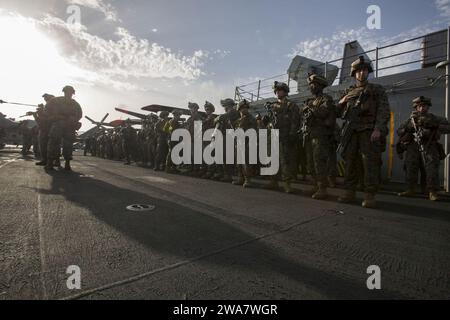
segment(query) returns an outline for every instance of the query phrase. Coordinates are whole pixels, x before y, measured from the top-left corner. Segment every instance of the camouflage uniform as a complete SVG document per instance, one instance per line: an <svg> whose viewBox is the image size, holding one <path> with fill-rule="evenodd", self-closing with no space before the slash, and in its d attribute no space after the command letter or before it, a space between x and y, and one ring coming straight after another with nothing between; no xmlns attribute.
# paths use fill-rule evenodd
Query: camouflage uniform
<svg viewBox="0 0 450 320"><path fill-rule="evenodd" d="M172 155L171 155L173 148L179 143L175 141L171 141L170 137L174 131L183 127L180 118L182 114L179 110L175 110L173 113L173 118L166 123L164 129L164 130L167 134L168 138L168 142L169 150L167 154L166 161L166 166L165 168L166 172L171 173L178 173L178 171L172 160Z"/></svg>
<svg viewBox="0 0 450 320"><path fill-rule="evenodd" d="M328 165L327 163L328 171L328 177L329 187L334 188L336 185L336 177L338 176L337 167L338 166L337 155L336 151L340 140L340 128L336 123L335 125L334 134L332 135L328 150Z"/></svg>
<svg viewBox="0 0 450 320"><path fill-rule="evenodd" d="M136 131L129 122L125 127L121 129L122 141L122 148L126 161L125 165L126 164L130 164L132 158L135 162L136 160L137 136L137 132Z"/></svg>
<svg viewBox="0 0 450 320"><path fill-rule="evenodd" d="M245 188L251 187L251 179L255 174L256 166L249 163L249 146L247 140L245 146L246 148L245 153L246 155L245 164L237 164L238 180L232 183L236 185L241 185ZM254 116L247 112L250 107L249 103L245 99L238 104L238 109L241 113L241 117L236 123L236 127L245 131L252 129L257 130L258 128L257 122ZM244 109L247 109L246 113Z"/></svg>
<svg viewBox="0 0 450 320"><path fill-rule="evenodd" d="M347 191L344 197L339 198L339 201L344 203L351 202L355 199L355 193L358 182L358 162L362 156L364 172L364 177L365 199L363 203L363 207L375 207L375 195L379 188L381 167L382 162L381 157L386 147L386 136L388 133L388 129L387 125L390 118L390 109L387 95L383 87L379 85L366 82L358 86L352 86L345 92L345 96L348 96L348 102L338 105L338 114L342 115L356 106L359 99L360 114L353 128L350 141L343 157L345 161L345 187ZM362 56L352 64L351 76L354 76L358 70L367 69L370 74L373 70L369 62L364 61ZM371 139L372 134L376 129L379 130L381 136L379 140L372 142Z"/></svg>
<svg viewBox="0 0 450 320"><path fill-rule="evenodd" d="M82 117L82 110L79 104L74 99L63 96L51 99L47 104L46 108L50 125L49 138L47 152L48 163L47 168L51 169L53 166L53 161L59 159L61 140L63 141L63 155L66 162L66 169L70 171L70 162L72 159L73 147L76 137L76 132L78 129L78 123ZM72 87L67 86L63 90L64 93L71 92L76 93Z"/></svg>
<svg viewBox="0 0 450 320"><path fill-rule="evenodd" d="M189 174L196 176L201 175L201 165L198 165L194 164L194 135L196 134L194 128L195 130L195 122L199 121L202 122L202 116L198 113L199 107L198 103L193 103L189 102L188 107L192 114L188 119L185 124L185 128L189 131L191 138L191 148L192 146L191 157L192 155L191 164L187 172Z"/></svg>
<svg viewBox="0 0 450 320"><path fill-rule="evenodd" d="M221 100L221 105L225 108L226 113L215 118L215 123L216 129L221 131L224 138L223 151L223 165L218 165L214 167L216 172L212 178L223 182L232 182L232 177L236 166L232 165L226 164L226 132L229 129L235 129L236 123L240 117L240 113L236 109L236 104L234 100L230 98L227 99Z"/></svg>
<svg viewBox="0 0 450 320"><path fill-rule="evenodd" d="M430 200L438 200L437 192L440 188L439 171L440 161L445 158L445 152L443 147L439 142L441 134L450 134L450 124L445 118L439 117L430 113L421 113L415 110L409 119L402 123L397 132L399 136L401 148L405 153L406 182L408 185L408 191L398 194L401 196L409 196L414 194L419 172L421 167L425 168L426 176L426 185L430 195ZM421 143L424 148L424 155L422 155L419 149L419 145L414 136L415 132L414 123L417 129L422 131ZM431 100L422 96L413 100L414 107L423 104L431 106Z"/></svg>
<svg viewBox="0 0 450 320"><path fill-rule="evenodd" d="M279 99L270 105L271 113L268 120L270 123L269 128L279 130L279 148L280 156L281 176L284 183L284 188L287 193L291 193L292 192L290 184L292 180L296 178L298 170L297 166L298 150L298 146L299 140L298 133L300 126L300 114L298 106L289 100L287 96L289 92L289 87L283 83L275 82L274 87L275 95L279 91L283 91L287 94L283 99ZM273 189L279 187L277 182L280 174L272 177L272 183L266 188Z"/></svg>
<svg viewBox="0 0 450 320"><path fill-rule="evenodd" d="M162 111L160 114L160 118L155 126L155 130L157 139L156 154L155 164L154 169L157 171L165 169L165 163L167 158L168 148L168 139L169 139L168 135L164 130L165 125L169 121L168 119L169 113L166 111Z"/></svg>
<svg viewBox="0 0 450 320"><path fill-rule="evenodd" d="M214 114L215 110L215 106L207 101L206 102L204 107L206 112L206 116L202 123L203 133L204 134L207 130L214 129L215 127L215 123L216 115ZM202 174L201 178L209 179L213 177L216 168L216 164L209 165L203 164L201 170ZM203 145L203 151L209 144L209 142L204 142Z"/></svg>
<svg viewBox="0 0 450 320"><path fill-rule="evenodd" d="M333 101L332 97L323 93L323 90L328 84L326 79L318 75L310 75L308 79L309 84L316 90L314 98L308 99L302 111L303 134L308 162L308 167L309 171L313 177L316 186L313 192L313 198L318 199L323 199L327 197L326 189L328 182L327 182L330 148L335 145L336 108Z"/></svg>

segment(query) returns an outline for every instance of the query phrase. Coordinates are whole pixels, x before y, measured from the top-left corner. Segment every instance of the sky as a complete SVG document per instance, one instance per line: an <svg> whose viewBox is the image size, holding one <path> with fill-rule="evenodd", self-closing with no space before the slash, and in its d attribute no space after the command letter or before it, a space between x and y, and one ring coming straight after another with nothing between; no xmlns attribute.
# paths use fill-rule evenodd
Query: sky
<svg viewBox="0 0 450 320"><path fill-rule="evenodd" d="M307 1L301 0L268 1L264 0L91 0L36 0L32 1L0 0L0 100L39 104L43 93L61 94L62 87L68 84L73 85L77 92L75 99L82 105L84 114L99 120L108 112L110 121L127 117L114 111L114 106L136 111L149 104L162 104L186 108L189 101L203 106L206 100L215 104L218 112L222 111L219 100L234 96L235 86L285 73L293 57L298 54L320 61L332 60L341 57L345 43L358 39L365 50L447 28L450 23L450 0L398 0L394 1L338 0ZM367 9L372 4L381 8L381 30L368 30L366 22L369 16ZM0 111L10 117L17 117L26 113L26 108L0 105ZM83 120L82 132L92 126L88 121Z"/></svg>

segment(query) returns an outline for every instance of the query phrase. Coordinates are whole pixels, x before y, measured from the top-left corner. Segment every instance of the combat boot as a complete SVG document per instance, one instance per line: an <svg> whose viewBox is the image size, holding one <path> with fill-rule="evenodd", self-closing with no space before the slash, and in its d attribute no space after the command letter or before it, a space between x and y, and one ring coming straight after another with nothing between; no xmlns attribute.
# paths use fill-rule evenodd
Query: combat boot
<svg viewBox="0 0 450 320"><path fill-rule="evenodd" d="M285 192L286 193L290 194L294 192L293 191L291 187L291 183L289 181L285 181L283 184L283 188Z"/></svg>
<svg viewBox="0 0 450 320"><path fill-rule="evenodd" d="M251 178L245 178L245 180L243 186L245 188L252 188L253 186L252 181L251 183Z"/></svg>
<svg viewBox="0 0 450 320"><path fill-rule="evenodd" d="M355 201L356 197L356 192L352 190L347 190L344 195L344 196L338 198L338 202L343 203L351 203Z"/></svg>
<svg viewBox="0 0 450 320"><path fill-rule="evenodd" d="M66 160L65 162L65 166L64 169L67 171L72 171L72 169L70 164L70 160Z"/></svg>
<svg viewBox="0 0 450 320"><path fill-rule="evenodd" d="M245 181L244 181L243 177L237 177L239 178L231 183L234 185L238 185L242 186L243 185Z"/></svg>
<svg viewBox="0 0 450 320"><path fill-rule="evenodd" d="M439 201L439 197L436 191L430 191L429 196L429 200L432 201Z"/></svg>
<svg viewBox="0 0 450 320"><path fill-rule="evenodd" d="M166 167L165 172L169 174L176 174L180 172L177 170L177 169L169 167Z"/></svg>
<svg viewBox="0 0 450 320"><path fill-rule="evenodd" d="M408 187L408 189L406 191L398 193L397 195L401 197L410 197L414 196L415 192L415 184L410 184Z"/></svg>
<svg viewBox="0 0 450 320"><path fill-rule="evenodd" d="M53 171L55 170L53 165L53 161L47 161L49 162L45 165L44 169L47 171Z"/></svg>
<svg viewBox="0 0 450 320"><path fill-rule="evenodd" d="M375 194L371 193L365 193L364 200L362 203L362 207L367 208L376 208L376 205Z"/></svg>
<svg viewBox="0 0 450 320"><path fill-rule="evenodd" d="M269 182L270 183L266 185L262 188L269 190L277 190L279 187L278 181L276 180L272 180Z"/></svg>
<svg viewBox="0 0 450 320"><path fill-rule="evenodd" d="M34 164L37 166L46 166L47 164L47 162L45 161L41 161Z"/></svg>
<svg viewBox="0 0 450 320"><path fill-rule="evenodd" d="M54 166L59 167L61 167L61 163L59 158L55 160L54 161Z"/></svg>
<svg viewBox="0 0 450 320"><path fill-rule="evenodd" d="M328 196L327 189L325 185L324 184L320 184L319 183L317 192L312 195L312 198L316 200L325 200Z"/></svg>

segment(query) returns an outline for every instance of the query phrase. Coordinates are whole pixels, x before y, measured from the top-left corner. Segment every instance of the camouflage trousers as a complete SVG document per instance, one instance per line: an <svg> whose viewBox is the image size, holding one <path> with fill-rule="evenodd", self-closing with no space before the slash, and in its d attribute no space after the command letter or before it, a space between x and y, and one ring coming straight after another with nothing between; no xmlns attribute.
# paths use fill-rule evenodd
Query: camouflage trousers
<svg viewBox="0 0 450 320"><path fill-rule="evenodd" d="M335 140L334 136L333 136L329 138L328 151L328 158L327 163L328 173L328 177L332 177L333 178L337 177L338 174L337 169L337 154L336 152L337 148L337 144Z"/></svg>
<svg viewBox="0 0 450 320"><path fill-rule="evenodd" d="M156 154L155 156L156 150L155 151L156 145L156 143L152 141L146 141L144 147L144 152L146 156L147 163L150 163L150 166L153 166L155 162Z"/></svg>
<svg viewBox="0 0 450 320"><path fill-rule="evenodd" d="M440 160L438 147L435 143L430 145L425 153L425 159L426 161L424 165L421 154L420 154L418 145L415 142L408 145L405 156L406 182L410 185L416 185L418 180L419 170L420 172L421 167L425 169L426 174L426 186L429 191L438 191L440 187L439 174Z"/></svg>
<svg viewBox="0 0 450 320"><path fill-rule="evenodd" d="M367 130L360 132L356 132L353 134L344 156L345 164L345 180L344 180L346 189L356 191L359 179L358 174L358 165L362 158L364 180L364 191L370 193L376 193L378 190L380 182L380 176L382 160L381 159L382 150L384 146L380 142L372 143L370 139L372 132L371 130Z"/></svg>
<svg viewBox="0 0 450 320"><path fill-rule="evenodd" d="M176 169L176 165L173 163L172 158L172 154L171 154L173 149L177 144L177 142L172 142L172 141L167 145L169 146L168 151L166 158L166 170L172 170Z"/></svg>
<svg viewBox="0 0 450 320"><path fill-rule="evenodd" d="M73 144L76 138L76 130L72 129L64 122L57 122L52 125L50 129L48 137L47 154L47 158L49 161L59 159L60 155L61 145L62 141L63 152L63 156L65 160L72 160L73 150Z"/></svg>
<svg viewBox="0 0 450 320"><path fill-rule="evenodd" d="M281 175L281 179L286 182L290 182L295 179L296 179L298 171L298 143L291 141L287 139L280 139L279 144L280 169L277 175L273 176L271 180L279 180Z"/></svg>
<svg viewBox="0 0 450 320"><path fill-rule="evenodd" d="M124 140L122 143L122 148L124 155L125 158L127 162L131 162L132 158L135 162L136 160L136 147L134 143L129 141Z"/></svg>
<svg viewBox="0 0 450 320"><path fill-rule="evenodd" d="M328 166L329 164L329 158L331 139L334 137L326 136L321 137L308 138L305 146L307 157L308 169L317 184L326 185L327 183L326 177L328 176L329 170Z"/></svg>
<svg viewBox="0 0 450 320"><path fill-rule="evenodd" d="M303 137L300 137L300 142L298 146L298 153L297 161L299 165L299 172L302 176L306 177L308 174L308 166L307 162L308 162L307 158L306 141L305 143L305 147L303 144Z"/></svg>
<svg viewBox="0 0 450 320"><path fill-rule="evenodd" d="M40 152L41 156L41 160L45 162L47 161L47 152L48 148L49 132L48 128L44 129L39 130L39 134L38 136Z"/></svg>
<svg viewBox="0 0 450 320"><path fill-rule="evenodd" d="M157 142L156 150L155 167L157 169L163 169L160 167L165 166L169 147L168 146L168 141L164 138L165 139L160 138Z"/></svg>

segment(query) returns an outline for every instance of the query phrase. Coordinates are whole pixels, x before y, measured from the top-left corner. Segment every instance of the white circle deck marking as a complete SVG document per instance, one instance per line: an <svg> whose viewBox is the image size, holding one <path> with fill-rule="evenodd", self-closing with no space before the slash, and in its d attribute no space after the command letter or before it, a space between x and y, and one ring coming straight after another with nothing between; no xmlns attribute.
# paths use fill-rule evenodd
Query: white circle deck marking
<svg viewBox="0 0 450 320"><path fill-rule="evenodd" d="M134 205L127 206L127 208L126 209L133 212L141 212L152 211L157 207L153 205L139 204L132 204Z"/></svg>

